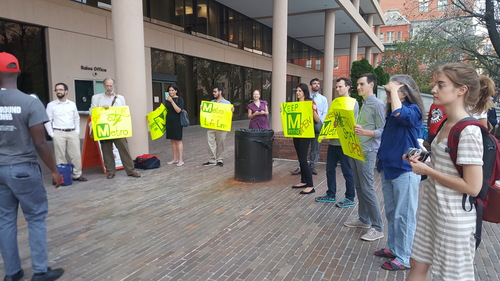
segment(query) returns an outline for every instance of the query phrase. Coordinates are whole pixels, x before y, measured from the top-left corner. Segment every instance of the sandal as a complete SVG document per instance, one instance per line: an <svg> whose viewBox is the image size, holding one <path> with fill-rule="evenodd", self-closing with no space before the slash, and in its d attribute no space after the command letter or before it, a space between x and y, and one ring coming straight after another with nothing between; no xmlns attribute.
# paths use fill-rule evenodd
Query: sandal
<svg viewBox="0 0 500 281"><path fill-rule="evenodd" d="M411 267L407 267L394 260L391 260L393 261L383 263L381 266L382 268L390 271L394 271L409 270L410 268Z"/></svg>
<svg viewBox="0 0 500 281"><path fill-rule="evenodd" d="M387 258L396 258L396 256L391 253L390 250L385 249L382 249L375 251L374 254L376 256Z"/></svg>

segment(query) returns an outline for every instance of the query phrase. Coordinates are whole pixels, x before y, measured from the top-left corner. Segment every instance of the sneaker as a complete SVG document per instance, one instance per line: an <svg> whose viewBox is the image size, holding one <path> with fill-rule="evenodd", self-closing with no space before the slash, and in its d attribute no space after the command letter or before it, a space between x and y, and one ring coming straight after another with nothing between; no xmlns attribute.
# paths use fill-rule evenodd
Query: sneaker
<svg viewBox="0 0 500 281"><path fill-rule="evenodd" d="M376 231L374 228L370 228L365 234L361 236L361 240L370 241L374 241L383 238L384 236L383 232Z"/></svg>
<svg viewBox="0 0 500 281"><path fill-rule="evenodd" d="M323 202L332 203L336 203L336 199L335 197L331 197L326 194L325 195L317 197L315 199L316 202Z"/></svg>
<svg viewBox="0 0 500 281"><path fill-rule="evenodd" d="M215 164L218 166L223 167L223 165L224 165L222 161L219 161Z"/></svg>
<svg viewBox="0 0 500 281"><path fill-rule="evenodd" d="M344 198L344 199L336 204L336 207L343 208L352 207L356 205L357 204L353 201L347 198Z"/></svg>
<svg viewBox="0 0 500 281"><path fill-rule="evenodd" d="M205 166L214 166L217 164L213 162L208 161L210 162L203 163L202 165Z"/></svg>
<svg viewBox="0 0 500 281"><path fill-rule="evenodd" d="M290 172L292 176L293 175L297 175L301 174L300 168L298 168L295 170Z"/></svg>
<svg viewBox="0 0 500 281"><path fill-rule="evenodd" d="M368 229L372 227L371 226L370 224L366 224L362 222L358 219L355 220L350 222L346 222L345 221L344 226L352 228L364 228Z"/></svg>

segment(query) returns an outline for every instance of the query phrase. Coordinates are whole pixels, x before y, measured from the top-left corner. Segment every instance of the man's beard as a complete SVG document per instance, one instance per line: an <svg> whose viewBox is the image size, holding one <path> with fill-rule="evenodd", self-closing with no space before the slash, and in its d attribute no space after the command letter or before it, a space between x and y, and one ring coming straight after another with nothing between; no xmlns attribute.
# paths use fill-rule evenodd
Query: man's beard
<svg viewBox="0 0 500 281"><path fill-rule="evenodd" d="M63 94L56 94L57 98L60 99L64 98L65 95Z"/></svg>
<svg viewBox="0 0 500 281"><path fill-rule="evenodd" d="M110 95L114 95L114 90L110 90L112 91L106 91L106 94Z"/></svg>

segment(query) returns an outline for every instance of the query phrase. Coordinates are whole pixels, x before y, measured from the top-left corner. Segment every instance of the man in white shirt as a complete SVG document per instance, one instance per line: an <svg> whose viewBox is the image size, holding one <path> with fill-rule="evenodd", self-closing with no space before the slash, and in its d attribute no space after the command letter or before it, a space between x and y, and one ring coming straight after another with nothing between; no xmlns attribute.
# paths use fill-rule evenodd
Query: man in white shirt
<svg viewBox="0 0 500 281"><path fill-rule="evenodd" d="M118 150L123 166L128 176L138 178L142 176L135 171L134 165L130 153L127 140L126 138L118 138L116 139L104 140L100 142L102 153L107 175L107 179L112 179L115 177L116 167L113 151L113 143ZM124 97L116 93L114 89L115 84L113 78L104 78L103 83L106 90L106 93L97 94L92 97L90 111L96 107L103 107L107 109L111 106L126 106L126 102Z"/></svg>
<svg viewBox="0 0 500 281"><path fill-rule="evenodd" d="M80 118L75 103L67 99L68 87L65 83L57 83L55 86L56 95L58 99L51 102L47 105L46 111L50 121L44 124L48 134L53 138L56 164L64 164L68 163L66 159L66 152L68 155L71 163L74 167L72 176L74 181L88 181L85 177L82 176L82 166L80 148L80 141L79 137L80 129Z"/></svg>

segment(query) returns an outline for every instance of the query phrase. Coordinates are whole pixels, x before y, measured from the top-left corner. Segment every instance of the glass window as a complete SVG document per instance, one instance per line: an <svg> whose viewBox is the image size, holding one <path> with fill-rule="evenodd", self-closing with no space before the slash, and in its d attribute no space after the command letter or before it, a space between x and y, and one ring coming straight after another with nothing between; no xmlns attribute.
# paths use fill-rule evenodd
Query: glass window
<svg viewBox="0 0 500 281"><path fill-rule="evenodd" d="M207 0L198 0L194 10L195 12L195 22L193 30L194 31L204 34L209 34L207 33L208 19L208 5Z"/></svg>
<svg viewBox="0 0 500 281"><path fill-rule="evenodd" d="M429 2L429 0L419 0L419 7L418 5L419 12L428 12Z"/></svg>
<svg viewBox="0 0 500 281"><path fill-rule="evenodd" d="M402 32L398 32L397 35L397 41L402 41Z"/></svg>
<svg viewBox="0 0 500 281"><path fill-rule="evenodd" d="M394 41L394 32L387 32L386 35L386 42L391 43Z"/></svg>
<svg viewBox="0 0 500 281"><path fill-rule="evenodd" d="M312 66L312 62L309 58L307 61L306 59L306 66L307 68L311 68Z"/></svg>
<svg viewBox="0 0 500 281"><path fill-rule="evenodd" d="M175 0L149 0L149 10L147 14L153 19L177 25L181 25L180 17L176 17L176 10L175 6L176 2Z"/></svg>
<svg viewBox="0 0 500 281"><path fill-rule="evenodd" d="M22 71L18 79L18 87L22 92L36 94L45 105L50 101L47 69L45 42L45 33L43 28L36 26L6 21L0 19L0 51L13 54L19 61L20 68ZM50 86L51 90L54 87Z"/></svg>
<svg viewBox="0 0 500 281"><path fill-rule="evenodd" d="M245 16L242 20L243 41L243 47L247 49L253 49L253 20Z"/></svg>
<svg viewBox="0 0 500 281"><path fill-rule="evenodd" d="M239 48L243 48L242 28L241 23L241 18L240 14L232 10L228 10L228 41L231 43L235 44Z"/></svg>
<svg viewBox="0 0 500 281"><path fill-rule="evenodd" d="M439 11L445 11L447 9L448 1L449 0L438 0L437 7Z"/></svg>
<svg viewBox="0 0 500 281"><path fill-rule="evenodd" d="M316 62L315 68L316 70L320 70L321 68L321 60L320 59L316 59L315 63Z"/></svg>
<svg viewBox="0 0 500 281"><path fill-rule="evenodd" d="M262 24L256 21L254 21L253 31L254 39L254 43L253 45L254 49L259 50L259 51L262 50Z"/></svg>
<svg viewBox="0 0 500 281"><path fill-rule="evenodd" d="M339 59L335 57L334 60L334 69L338 69L339 67Z"/></svg>
<svg viewBox="0 0 500 281"><path fill-rule="evenodd" d="M262 51L267 54L271 55L272 53L272 30L270 27L266 26L263 25L262 40Z"/></svg>
<svg viewBox="0 0 500 281"><path fill-rule="evenodd" d="M384 39L384 33L380 33L379 36L380 41L382 41L383 43Z"/></svg>

